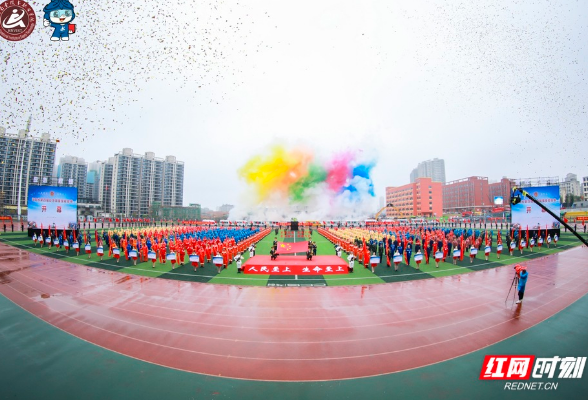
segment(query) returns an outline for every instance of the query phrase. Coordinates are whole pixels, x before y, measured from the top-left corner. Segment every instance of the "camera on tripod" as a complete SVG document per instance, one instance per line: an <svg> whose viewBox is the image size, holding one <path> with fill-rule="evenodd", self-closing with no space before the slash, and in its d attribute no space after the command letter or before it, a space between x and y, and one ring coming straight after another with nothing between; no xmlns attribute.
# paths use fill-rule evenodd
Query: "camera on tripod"
<svg viewBox="0 0 588 400"><path fill-rule="evenodd" d="M514 267L517 278L519 278L522 271L526 271L526 267L518 264Z"/></svg>

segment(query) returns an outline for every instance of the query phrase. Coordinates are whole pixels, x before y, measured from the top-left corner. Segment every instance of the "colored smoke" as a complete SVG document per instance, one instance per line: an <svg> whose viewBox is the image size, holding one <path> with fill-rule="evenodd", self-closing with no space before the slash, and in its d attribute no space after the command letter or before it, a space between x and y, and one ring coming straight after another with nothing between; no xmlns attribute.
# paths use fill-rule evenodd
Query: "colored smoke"
<svg viewBox="0 0 588 400"><path fill-rule="evenodd" d="M239 177L248 185L247 193L243 194L243 203L231 211L230 219L248 218L254 220L281 220L285 218L296 217L300 219L330 219L364 218L374 213L375 201L374 185L371 176L371 172L376 163L375 157L368 158L360 151L345 151L334 154L324 160L316 156L313 151L302 147L288 148L281 145L276 145L267 149L264 153L253 156L238 170Z"/></svg>

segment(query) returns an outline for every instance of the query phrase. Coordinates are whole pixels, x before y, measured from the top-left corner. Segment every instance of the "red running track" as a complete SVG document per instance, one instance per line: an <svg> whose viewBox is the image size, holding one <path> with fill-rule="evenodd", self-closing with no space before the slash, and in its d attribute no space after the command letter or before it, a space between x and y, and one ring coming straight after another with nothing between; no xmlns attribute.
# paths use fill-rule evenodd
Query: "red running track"
<svg viewBox="0 0 588 400"><path fill-rule="evenodd" d="M244 379L283 381L329 380L364 377L401 371L443 361L483 348L520 332L542 321L566 307L588 292L588 250L577 248L527 263L530 275L523 306L513 306L511 299L505 306L505 298L514 275L512 267L503 267L450 277L368 286L282 288L229 286L146 278L81 266L45 257L0 244L0 293L34 315L71 334L116 352L157 364L197 373Z"/></svg>

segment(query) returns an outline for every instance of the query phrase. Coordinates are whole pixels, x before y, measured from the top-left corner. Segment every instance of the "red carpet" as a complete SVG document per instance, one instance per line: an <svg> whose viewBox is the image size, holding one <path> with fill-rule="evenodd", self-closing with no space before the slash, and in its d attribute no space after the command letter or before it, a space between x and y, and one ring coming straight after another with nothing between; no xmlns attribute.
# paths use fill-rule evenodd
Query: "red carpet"
<svg viewBox="0 0 588 400"><path fill-rule="evenodd" d="M305 256L278 256L276 260L271 260L270 256L263 255L259 255L253 257L243 264L244 273L255 274L288 275L315 275L344 274L348 273L347 264L340 258L336 256L314 256L311 261L307 261Z"/></svg>

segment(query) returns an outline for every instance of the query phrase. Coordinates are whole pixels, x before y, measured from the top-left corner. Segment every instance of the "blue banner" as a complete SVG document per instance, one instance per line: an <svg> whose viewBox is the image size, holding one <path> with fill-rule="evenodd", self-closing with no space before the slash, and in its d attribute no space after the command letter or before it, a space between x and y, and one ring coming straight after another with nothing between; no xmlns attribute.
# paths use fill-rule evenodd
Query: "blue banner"
<svg viewBox="0 0 588 400"><path fill-rule="evenodd" d="M559 222L530 199L524 197L519 204L511 206L511 222L514 224L519 224L522 229L528 228L533 230L540 229L559 229ZM528 187L522 189L530 194L552 212L559 217L561 207L559 186L545 186L543 187Z"/></svg>
<svg viewBox="0 0 588 400"><path fill-rule="evenodd" d="M27 203L28 211L28 222L31 227L42 228L46 228L69 229L72 225L77 223L77 209L78 191L76 187L35 186L29 186Z"/></svg>

